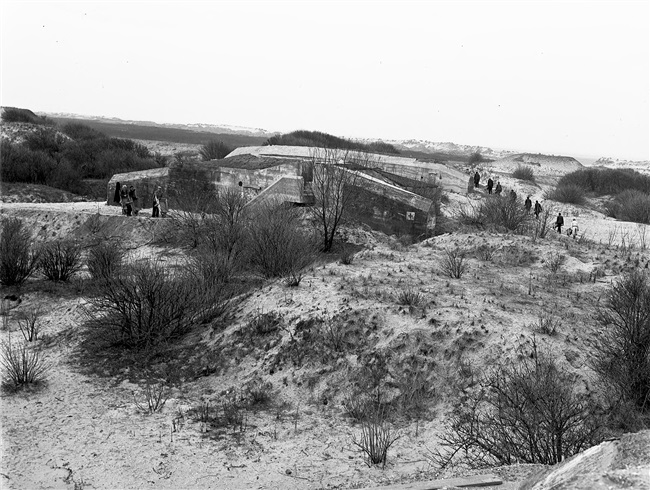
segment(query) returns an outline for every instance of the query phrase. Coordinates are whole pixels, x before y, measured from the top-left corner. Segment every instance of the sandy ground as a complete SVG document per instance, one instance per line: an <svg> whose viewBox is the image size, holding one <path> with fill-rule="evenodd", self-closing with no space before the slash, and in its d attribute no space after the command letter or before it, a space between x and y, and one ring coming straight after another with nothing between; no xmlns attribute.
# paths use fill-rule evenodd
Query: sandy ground
<svg viewBox="0 0 650 490"><path fill-rule="evenodd" d="M223 331L201 326L186 342L201 346L200 359L215 356L228 367L222 374L182 380L161 412L149 415L140 412L134 400L142 400L143 384L124 375L89 376L75 360L86 305L82 280L56 287L34 278L20 293L22 302L9 310L0 338L18 340L17 313L36 307L44 308L42 340L36 342L52 366L45 387L2 396L1 488L177 488L280 489L354 488L456 475L452 470L439 475L430 465L429 450L435 447L446 417L458 399L453 387L459 360L468 361L479 372L496 359L528 351L540 315L557 312L561 334L537 337L542 347L551 349L589 384L586 343L595 328L588 312L630 262L647 267L649 257L644 245L645 227L613 220L595 211L543 202L550 210L562 209L567 224L577 216L583 240L553 233L535 243L528 236L479 233L446 234L407 248L396 239L364 230L349 230L348 239L363 246L350 265L323 262L308 272L298 288L287 288L281 281L271 282L239 302L229 326ZM377 325L374 349L391 351L399 359L424 346L437 361L431 377L437 393L425 421L401 421L396 428L401 436L390 450L387 468L368 467L353 440L360 430L346 416L340 401L347 382L346 370L358 365L358 353L346 355L335 368L321 363L293 368L276 362L280 347L300 320L343 314ZM152 218L144 211L140 217L122 217L119 208L101 203L0 203L0 216L20 216L31 225L37 240L90 234L89 221L98 214L114 233L131 238L134 256L181 253L156 244ZM217 405L223 390L240 386L259 375L274 385L275 408L247 411L246 430L236 435L213 429L191 417L192 409L205 402ZM259 347L232 340L256 315L276 311L287 327L277 344ZM439 264L444 250L458 245L470 251L483 244L495 248L495 257L488 262L469 255L470 270L461 280L450 280L440 274ZM507 189L541 199L546 184L524 184L492 169ZM492 470L513 486L540 468L524 465ZM407 287L423 296L425 305L412 311L398 304L395 298ZM550 275L546 263L558 251L565 259L559 275ZM604 272L594 284L586 279L596 268ZM468 202L465 198L452 197L449 207ZM4 288L1 296L17 291Z"/></svg>

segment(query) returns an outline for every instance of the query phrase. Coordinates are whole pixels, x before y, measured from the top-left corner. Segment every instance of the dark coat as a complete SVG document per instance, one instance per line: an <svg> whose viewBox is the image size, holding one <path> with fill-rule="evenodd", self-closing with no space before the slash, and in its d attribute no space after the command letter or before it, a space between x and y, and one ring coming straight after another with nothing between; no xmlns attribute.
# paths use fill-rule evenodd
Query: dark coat
<svg viewBox="0 0 650 490"><path fill-rule="evenodd" d="M114 196L114 202L119 204L120 203L120 199L121 193L120 194L121 189L121 185L118 181L116 184Z"/></svg>

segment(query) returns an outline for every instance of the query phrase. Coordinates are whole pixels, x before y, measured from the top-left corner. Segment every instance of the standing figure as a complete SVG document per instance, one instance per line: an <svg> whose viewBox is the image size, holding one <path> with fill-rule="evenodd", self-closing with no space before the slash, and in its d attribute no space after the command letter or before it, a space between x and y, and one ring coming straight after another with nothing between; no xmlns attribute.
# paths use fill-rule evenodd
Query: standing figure
<svg viewBox="0 0 650 490"><path fill-rule="evenodd" d="M579 230L577 223L577 221L574 217L571 223L571 237L572 235L573 239L577 239L577 234Z"/></svg>
<svg viewBox="0 0 650 490"><path fill-rule="evenodd" d="M525 208L527 214L529 214L532 206L532 202L529 195L527 197L524 204Z"/></svg>
<svg viewBox="0 0 650 490"><path fill-rule="evenodd" d="M539 215L542 211L542 207L540 203L536 200L536 202L534 208L534 213L536 218L538 219L539 217Z"/></svg>
<svg viewBox="0 0 650 490"><path fill-rule="evenodd" d="M135 187L131 185L128 192L130 202L131 202L133 214L137 216L138 212L139 212L138 199Z"/></svg>
<svg viewBox="0 0 650 490"><path fill-rule="evenodd" d="M159 191L162 187L158 187L154 192L153 196L152 211L152 218L160 217L160 199L158 195Z"/></svg>
<svg viewBox="0 0 650 490"><path fill-rule="evenodd" d="M487 182L487 188L488 194L492 194L492 190L494 185L494 180L493 182L492 178L489 178Z"/></svg>
<svg viewBox="0 0 650 490"><path fill-rule="evenodd" d="M561 212L559 212L557 217L555 225L556 225L557 232L561 234L561 229L564 223L564 219L561 214Z"/></svg>
<svg viewBox="0 0 650 490"><path fill-rule="evenodd" d="M474 175L474 187L477 188L479 187L480 177L480 173L479 175L478 170Z"/></svg>
<svg viewBox="0 0 650 490"><path fill-rule="evenodd" d="M516 193L512 188L509 194L509 195L509 196L512 201L516 201L516 197L517 197Z"/></svg>
<svg viewBox="0 0 650 490"><path fill-rule="evenodd" d="M121 186L120 182L117 182L116 185L115 189L113 202L116 204L120 204L121 195L120 190L121 192Z"/></svg>
<svg viewBox="0 0 650 490"><path fill-rule="evenodd" d="M502 187L499 181L498 180L496 185L495 192L496 195L500 195L502 191Z"/></svg>
<svg viewBox="0 0 650 490"><path fill-rule="evenodd" d="M127 214L128 192L128 188L126 184L121 186L120 195L120 202L122 206L122 212L125 216Z"/></svg>

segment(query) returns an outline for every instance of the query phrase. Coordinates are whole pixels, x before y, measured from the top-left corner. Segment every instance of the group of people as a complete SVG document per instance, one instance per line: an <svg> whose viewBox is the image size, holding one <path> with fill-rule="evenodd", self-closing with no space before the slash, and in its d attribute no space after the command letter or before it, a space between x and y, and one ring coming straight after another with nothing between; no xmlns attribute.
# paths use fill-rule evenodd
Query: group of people
<svg viewBox="0 0 650 490"><path fill-rule="evenodd" d="M567 231L567 235L572 237L573 239L577 239L578 232L579 230L576 218L573 218L570 227ZM555 222L554 227L559 235L562 233L562 228L564 225L564 218L560 212L559 212Z"/></svg>
<svg viewBox="0 0 650 490"><path fill-rule="evenodd" d="M134 185L122 185L117 181L114 196L114 202L122 206L122 214L128 216L136 215L137 216L141 208L139 206L139 200ZM163 197L162 187L158 186L154 192L152 206L152 218L161 217L161 207L167 202ZM162 212L163 217L166 213L166 209L165 208Z"/></svg>
<svg viewBox="0 0 650 490"><path fill-rule="evenodd" d="M524 206L527 213L530 213L532 208L536 218L537 220L542 211L542 205L536 200L533 208L532 201L529 194L524 201ZM502 193L502 186L498 180L495 188L493 179L489 177L486 186L488 194L492 194L494 188L494 194L499 195ZM575 239L577 238L578 228L577 221L574 217L570 227L567 231L567 234ZM562 233L562 228L564 225L564 218L559 212L554 225L554 227L558 233ZM474 189L479 187L481 176L477 170L470 181L473 182ZM509 197L514 201L517 197L515 190L510 190Z"/></svg>

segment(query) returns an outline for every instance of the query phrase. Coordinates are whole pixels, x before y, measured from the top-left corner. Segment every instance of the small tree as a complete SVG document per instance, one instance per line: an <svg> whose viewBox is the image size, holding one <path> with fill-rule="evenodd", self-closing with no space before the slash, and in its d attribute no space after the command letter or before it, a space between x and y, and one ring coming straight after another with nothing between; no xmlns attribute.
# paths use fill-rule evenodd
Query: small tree
<svg viewBox="0 0 650 490"><path fill-rule="evenodd" d="M67 281L81 269L81 248L79 244L69 240L58 240L53 242L47 243L42 247L40 254L39 263L40 269L48 280L57 281Z"/></svg>
<svg viewBox="0 0 650 490"><path fill-rule="evenodd" d="M226 157L233 149L221 141L217 140L212 140L207 143L201 146L199 153L203 161L207 161L211 160L222 159Z"/></svg>
<svg viewBox="0 0 650 490"><path fill-rule="evenodd" d="M345 220L356 197L356 183L358 175L356 171L349 167L349 164L365 166L369 165L369 159L367 154L345 150L339 150L328 148L318 148L311 152L311 164L313 178L312 187L315 198L315 203L310 209L313 218L322 238L322 251L327 252L333 248L335 236L338 228Z"/></svg>
<svg viewBox="0 0 650 490"><path fill-rule="evenodd" d="M596 354L592 363L595 370L612 390L625 401L630 402L641 412L650 412L650 283L647 273L635 270L613 285L609 293L605 306L599 309L597 318L602 328L595 340L594 345Z"/></svg>
<svg viewBox="0 0 650 490"><path fill-rule="evenodd" d="M455 410L446 434L442 436L441 448L433 452L433 460L441 468L456 462L471 467L484 467L522 463L554 464L599 442L603 436L599 423L599 418L589 400L575 391L576 380L548 354L540 354L535 348L533 360L527 359L521 363L503 362L485 376L476 390L470 393L468 399Z"/></svg>
<svg viewBox="0 0 650 490"><path fill-rule="evenodd" d="M32 242L30 234L25 227L23 222L17 218L9 218L2 221L2 228L0 231L0 283L8 286L21 284L33 273L37 266L38 262L38 254L32 250Z"/></svg>

